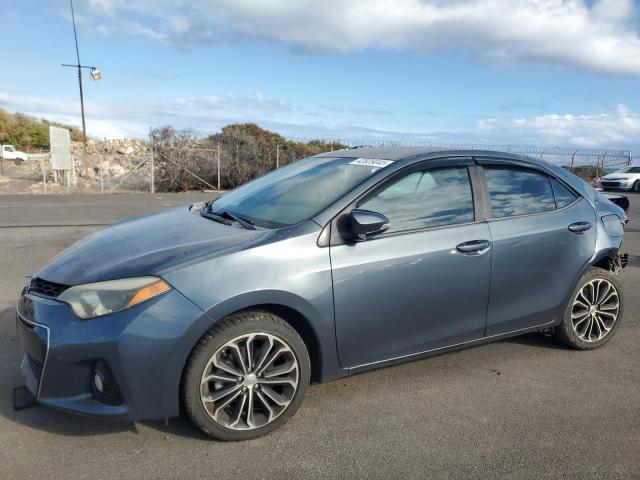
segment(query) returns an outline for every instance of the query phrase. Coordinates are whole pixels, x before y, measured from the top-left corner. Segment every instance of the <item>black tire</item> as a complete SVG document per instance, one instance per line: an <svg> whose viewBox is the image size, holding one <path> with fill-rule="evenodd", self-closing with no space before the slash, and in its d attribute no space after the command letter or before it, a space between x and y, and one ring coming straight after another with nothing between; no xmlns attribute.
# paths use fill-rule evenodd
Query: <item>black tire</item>
<svg viewBox="0 0 640 480"><path fill-rule="evenodd" d="M184 371L182 385L182 397L185 410L195 425L208 435L222 441L240 441L256 438L267 434L282 426L296 413L302 402L310 381L310 360L306 346L296 331L280 317L265 311L248 311L229 316L210 329L201 339L191 354ZM298 378L297 388L288 406L273 420L260 427L244 430L228 428L215 421L205 408L201 395L201 385L203 374L213 356L226 344L241 336L258 332L272 335L287 345L297 360Z"/></svg>
<svg viewBox="0 0 640 480"><path fill-rule="evenodd" d="M624 315L624 296L621 284L616 274L608 270L592 266L580 280L577 285L566 308L563 320L560 326L554 328L554 337L560 342L572 348L580 350L589 350L598 348L610 341L619 327ZM617 316L609 331L601 338L597 340L587 341L580 337L574 328L572 321L572 315L574 304L579 294L586 285L595 280L604 280L610 283L616 290L619 303Z"/></svg>
<svg viewBox="0 0 640 480"><path fill-rule="evenodd" d="M640 193L640 180L638 180L633 184L632 189L632 191L636 193Z"/></svg>

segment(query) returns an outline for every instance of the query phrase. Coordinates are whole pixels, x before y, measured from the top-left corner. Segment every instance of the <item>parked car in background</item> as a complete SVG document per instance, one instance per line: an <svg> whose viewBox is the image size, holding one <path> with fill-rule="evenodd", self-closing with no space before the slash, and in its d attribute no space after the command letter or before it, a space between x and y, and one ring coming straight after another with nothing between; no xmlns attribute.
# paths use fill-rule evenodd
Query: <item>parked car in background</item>
<svg viewBox="0 0 640 480"><path fill-rule="evenodd" d="M619 253L626 213L582 180L556 165L532 158L501 152L412 148L337 150L293 163L246 184L213 201L131 219L102 230L77 243L31 277L17 305L17 331L25 353L21 369L26 386L39 403L70 412L129 421L175 417L184 409L199 429L220 440L243 440L267 434L282 425L298 410L310 382L322 382L385 366L530 332L545 331L572 348L586 351L607 344L618 328L624 312L624 296L616 274L623 265Z"/></svg>
<svg viewBox="0 0 640 480"><path fill-rule="evenodd" d="M0 151L0 155L3 160L16 160L27 161L27 155L25 152L17 151L13 145L9 145L5 144L6 145L1 145Z"/></svg>
<svg viewBox="0 0 640 480"><path fill-rule="evenodd" d="M635 192L640 192L640 166L629 166L620 170L602 177L600 183L601 187L605 190L627 190Z"/></svg>

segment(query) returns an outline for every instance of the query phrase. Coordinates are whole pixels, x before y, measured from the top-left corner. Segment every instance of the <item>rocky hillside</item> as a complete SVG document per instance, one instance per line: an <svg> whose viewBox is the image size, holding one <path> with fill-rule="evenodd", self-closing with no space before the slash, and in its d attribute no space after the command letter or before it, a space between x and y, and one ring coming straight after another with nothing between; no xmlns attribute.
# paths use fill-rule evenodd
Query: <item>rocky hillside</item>
<svg viewBox="0 0 640 480"><path fill-rule="evenodd" d="M216 188L219 184L221 189L230 189L293 161L323 152L342 149L346 146L332 141L314 140L307 142L289 140L276 133L261 128L254 124L236 124L226 126L218 133L203 137L187 130L176 130L168 126L152 130L154 161L154 183L157 191L183 191ZM86 191L112 188L148 191L150 187L151 169L149 163L151 156L151 143L134 139L88 140L87 145L72 138L71 151L75 161L76 188ZM4 176L42 183L41 162L35 161L38 155L32 155L29 161L6 166ZM48 182L61 179L53 175L47 153L44 155L45 176Z"/></svg>

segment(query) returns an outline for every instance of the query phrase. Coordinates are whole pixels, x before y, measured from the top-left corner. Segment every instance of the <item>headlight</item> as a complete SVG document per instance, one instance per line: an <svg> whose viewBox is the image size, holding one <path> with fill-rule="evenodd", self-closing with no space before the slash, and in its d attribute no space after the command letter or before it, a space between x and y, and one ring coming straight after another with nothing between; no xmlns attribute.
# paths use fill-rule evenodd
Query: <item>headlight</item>
<svg viewBox="0 0 640 480"><path fill-rule="evenodd" d="M161 294L171 289L170 285L160 278L148 276L100 282L74 286L64 291L57 299L70 305L75 314L80 318L85 319L92 318L112 313L138 304Z"/></svg>

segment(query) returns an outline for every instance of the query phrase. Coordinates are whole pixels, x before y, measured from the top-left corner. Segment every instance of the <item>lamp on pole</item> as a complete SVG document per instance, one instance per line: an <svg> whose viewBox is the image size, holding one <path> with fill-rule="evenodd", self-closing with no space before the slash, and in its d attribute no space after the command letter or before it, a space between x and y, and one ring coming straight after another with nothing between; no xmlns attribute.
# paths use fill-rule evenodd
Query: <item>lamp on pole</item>
<svg viewBox="0 0 640 480"><path fill-rule="evenodd" d="M69 0L70 4L72 19L74 33L75 45L77 60L77 64L61 64L65 67L72 67L77 68L79 85L81 111L83 138L83 144L86 146L87 139L86 134L86 129L84 107L82 76L82 69L89 69L90 71L91 78L96 81L101 80L101 72L95 67L82 65L80 61L75 17L73 4L73 0Z"/></svg>

